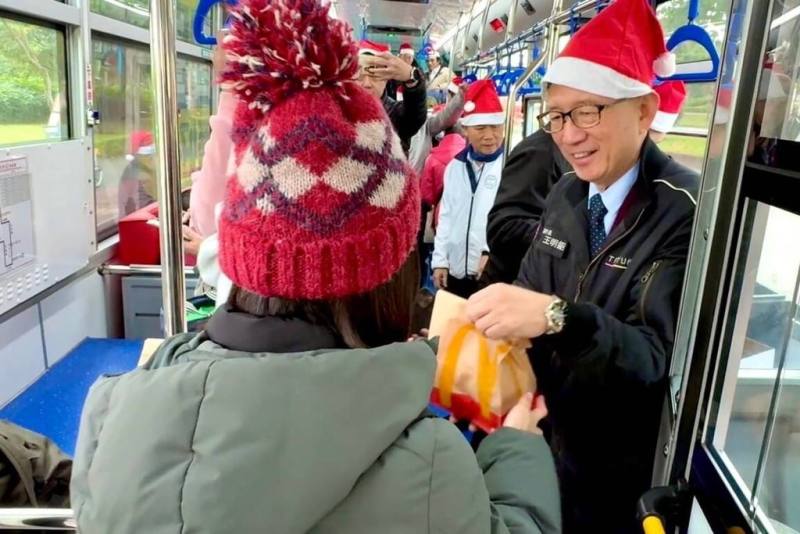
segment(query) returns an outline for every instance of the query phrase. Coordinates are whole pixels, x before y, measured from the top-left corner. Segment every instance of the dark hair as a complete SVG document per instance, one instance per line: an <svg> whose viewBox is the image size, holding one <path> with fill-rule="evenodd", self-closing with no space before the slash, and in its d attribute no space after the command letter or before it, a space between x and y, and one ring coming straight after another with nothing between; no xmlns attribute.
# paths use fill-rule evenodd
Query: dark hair
<svg viewBox="0 0 800 534"><path fill-rule="evenodd" d="M411 332L411 323L419 281L418 253L415 248L397 273L387 282L371 291L361 294L336 299L320 300L292 300L257 295L234 285L227 303L238 310L261 317L269 316L299 318L317 325L327 326L337 333L346 346L353 348L375 347L406 340Z"/></svg>

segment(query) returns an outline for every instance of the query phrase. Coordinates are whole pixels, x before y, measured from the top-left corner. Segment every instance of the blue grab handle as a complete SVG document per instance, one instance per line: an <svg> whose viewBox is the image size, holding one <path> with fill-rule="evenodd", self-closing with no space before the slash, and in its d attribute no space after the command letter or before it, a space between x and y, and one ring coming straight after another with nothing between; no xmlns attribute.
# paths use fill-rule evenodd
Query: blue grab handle
<svg viewBox="0 0 800 534"><path fill-rule="evenodd" d="M200 0L196 9L193 21L193 32L195 40L198 44L212 46L217 44L217 39L213 36L208 36L204 34L204 26L205 20L208 16L211 10L217 3L224 2L231 6L237 5L237 0Z"/></svg>
<svg viewBox="0 0 800 534"><path fill-rule="evenodd" d="M695 24L691 23L677 29L668 40L666 44L666 48L671 51L684 42L695 42L704 48L708 53L712 66L711 70L707 72L695 73L677 74L668 78L658 78L661 80L678 80L686 82L707 82L716 81L719 75L720 64L720 60L718 52L709 34L701 27Z"/></svg>

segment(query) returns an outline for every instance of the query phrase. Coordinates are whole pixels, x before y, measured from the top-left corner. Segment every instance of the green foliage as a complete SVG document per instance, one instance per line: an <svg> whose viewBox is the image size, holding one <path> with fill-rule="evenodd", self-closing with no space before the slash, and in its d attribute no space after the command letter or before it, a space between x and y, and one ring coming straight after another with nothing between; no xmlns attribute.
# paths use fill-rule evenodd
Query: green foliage
<svg viewBox="0 0 800 534"><path fill-rule="evenodd" d="M46 123L53 107L57 104L59 95L65 82L64 39L62 34L53 29L10 19L0 18L0 30L6 37L0 51L0 123Z"/></svg>
<svg viewBox="0 0 800 534"><path fill-rule="evenodd" d="M46 97L39 88L24 84L16 83L17 81L0 77L0 123L10 123L14 122L27 123L47 123L50 111L50 103Z"/></svg>

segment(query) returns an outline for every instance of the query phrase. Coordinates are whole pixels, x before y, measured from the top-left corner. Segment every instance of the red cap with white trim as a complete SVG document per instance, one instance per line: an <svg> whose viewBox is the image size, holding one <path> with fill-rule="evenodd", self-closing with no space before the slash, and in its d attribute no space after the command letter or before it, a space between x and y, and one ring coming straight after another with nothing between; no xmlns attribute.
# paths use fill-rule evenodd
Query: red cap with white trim
<svg viewBox="0 0 800 534"><path fill-rule="evenodd" d="M390 47L387 45L381 43L377 43L369 40L363 39L359 44L359 55L365 54L370 55L377 55L390 52Z"/></svg>
<svg viewBox="0 0 800 534"><path fill-rule="evenodd" d="M645 95L653 91L651 84L656 76L664 78L675 73L675 56L666 49L663 31L654 11L647 0L616 0L579 30L548 69L543 81L614 99L630 98Z"/></svg>
<svg viewBox="0 0 800 534"><path fill-rule="evenodd" d="M498 96L494 83L490 80L484 79L471 84L466 93L465 97L464 112L460 120L462 126L502 125L505 121L505 117L502 104Z"/></svg>
<svg viewBox="0 0 800 534"><path fill-rule="evenodd" d="M409 55L414 56L415 54L413 47L408 43L404 43L400 45L399 54L402 55Z"/></svg>
<svg viewBox="0 0 800 534"><path fill-rule="evenodd" d="M669 133L677 120L686 98L686 87L683 81L666 81L654 87L655 92L659 95L660 99L659 108L650 129L663 133Z"/></svg>

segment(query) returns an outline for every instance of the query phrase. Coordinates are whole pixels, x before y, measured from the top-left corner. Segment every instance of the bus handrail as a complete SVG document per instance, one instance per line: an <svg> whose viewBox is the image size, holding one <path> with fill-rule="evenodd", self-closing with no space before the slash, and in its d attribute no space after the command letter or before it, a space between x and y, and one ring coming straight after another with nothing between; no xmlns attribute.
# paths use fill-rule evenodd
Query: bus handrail
<svg viewBox="0 0 800 534"><path fill-rule="evenodd" d="M52 508L0 508L0 530L16 530L77 532L77 527L72 509Z"/></svg>

